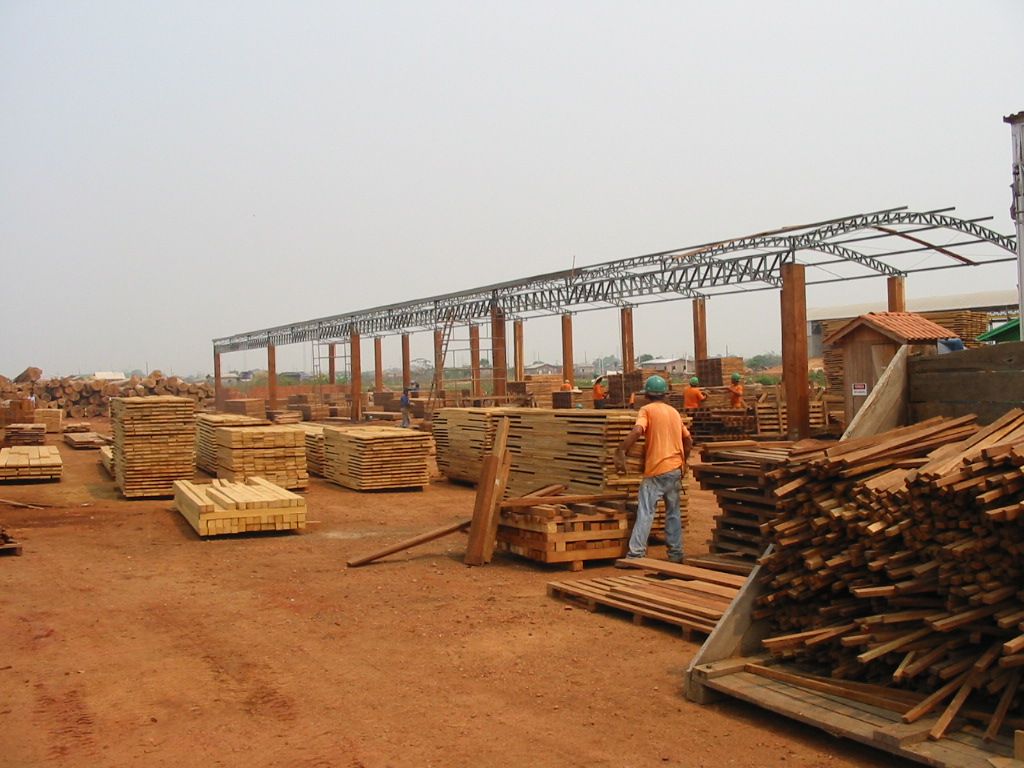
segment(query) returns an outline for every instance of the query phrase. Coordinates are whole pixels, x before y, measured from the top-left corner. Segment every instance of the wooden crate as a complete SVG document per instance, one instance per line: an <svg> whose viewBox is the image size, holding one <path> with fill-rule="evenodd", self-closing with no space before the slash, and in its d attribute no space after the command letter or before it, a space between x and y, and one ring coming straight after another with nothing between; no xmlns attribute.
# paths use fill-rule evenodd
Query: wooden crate
<svg viewBox="0 0 1024 768"><path fill-rule="evenodd" d="M281 531L303 529L306 523L306 500L259 477L250 477L243 483L216 480L209 484L196 484L189 481L178 481L174 483L175 507L201 537L265 531Z"/></svg>
<svg viewBox="0 0 1024 768"><path fill-rule="evenodd" d="M7 482L23 480L59 480L62 475L62 461L57 446L32 446L21 445L0 449L0 481Z"/></svg>

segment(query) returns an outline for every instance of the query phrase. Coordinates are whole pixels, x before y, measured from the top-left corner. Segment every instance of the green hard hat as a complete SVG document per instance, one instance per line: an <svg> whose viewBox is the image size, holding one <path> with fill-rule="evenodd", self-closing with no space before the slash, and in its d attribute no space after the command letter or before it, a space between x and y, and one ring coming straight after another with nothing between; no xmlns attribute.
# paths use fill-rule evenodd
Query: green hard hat
<svg viewBox="0 0 1024 768"><path fill-rule="evenodd" d="M692 376L689 380L690 385L691 385L695 386L699 384L699 380L697 376Z"/></svg>
<svg viewBox="0 0 1024 768"><path fill-rule="evenodd" d="M663 377L656 375L652 375L646 380L644 389L646 393L653 394L664 394L668 392L668 385Z"/></svg>
<svg viewBox="0 0 1024 768"><path fill-rule="evenodd" d="M736 372L733 372L731 376L731 380L734 382L739 382L741 378L740 374Z"/></svg>

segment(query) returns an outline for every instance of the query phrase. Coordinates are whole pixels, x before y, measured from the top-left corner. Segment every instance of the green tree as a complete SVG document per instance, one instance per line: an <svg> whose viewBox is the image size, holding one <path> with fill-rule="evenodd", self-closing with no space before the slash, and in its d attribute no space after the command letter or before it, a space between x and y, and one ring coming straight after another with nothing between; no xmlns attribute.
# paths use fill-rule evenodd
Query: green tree
<svg viewBox="0 0 1024 768"><path fill-rule="evenodd" d="M763 370L781 365L782 360L781 356L774 352L769 352L756 355L746 360L746 365L754 371Z"/></svg>
<svg viewBox="0 0 1024 768"><path fill-rule="evenodd" d="M640 364L655 359L655 355L645 353L640 355L637 359Z"/></svg>

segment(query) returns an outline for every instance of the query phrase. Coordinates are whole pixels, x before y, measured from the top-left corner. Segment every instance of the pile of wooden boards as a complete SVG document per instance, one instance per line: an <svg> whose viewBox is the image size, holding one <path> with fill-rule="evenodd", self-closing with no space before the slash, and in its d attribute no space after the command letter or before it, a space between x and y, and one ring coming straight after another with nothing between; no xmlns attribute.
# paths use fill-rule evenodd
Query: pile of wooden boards
<svg viewBox="0 0 1024 768"><path fill-rule="evenodd" d="M495 408L443 408L436 412L432 420L432 432L436 446L436 459L439 471L449 479L469 483L476 483L479 478L484 455L491 449L495 431Z"/></svg>
<svg viewBox="0 0 1024 768"><path fill-rule="evenodd" d="M940 739L966 721L978 723L987 739L995 738L1002 727L1024 725L1024 594L1020 588L1024 562L1024 412L1015 409L982 429L971 418L933 419L868 438L850 439L829 447L811 442L794 444L775 491L780 513L763 526L773 549L761 559L755 617L769 623L764 647L774 656L845 682L839 687L871 698L874 705L898 712L905 723L925 722L928 738Z"/></svg>
<svg viewBox="0 0 1024 768"><path fill-rule="evenodd" d="M75 422L73 423L65 423L63 427L63 434L75 434L91 432L92 428L90 422Z"/></svg>
<svg viewBox="0 0 1024 768"><path fill-rule="evenodd" d="M104 446L99 449L99 462L104 469L112 479L115 475L113 464L113 450L111 446Z"/></svg>
<svg viewBox="0 0 1024 768"><path fill-rule="evenodd" d="M747 407L735 408L725 407L704 407L688 412L691 420L689 428L696 443L702 443L742 440L746 439L757 432L756 413Z"/></svg>
<svg viewBox="0 0 1024 768"><path fill-rule="evenodd" d="M613 608L630 614L638 624L647 619L679 627L687 640L694 630L709 635L746 581L745 577L692 566L675 564L645 558L619 560L620 565L643 570L643 574L569 581L550 582L547 586L548 594L594 611L604 608Z"/></svg>
<svg viewBox="0 0 1024 768"><path fill-rule="evenodd" d="M355 426L346 429L324 428L325 449L324 476L330 481L355 490L379 490L418 487L425 487L430 481L428 461L433 439L426 433L396 427L374 426Z"/></svg>
<svg viewBox="0 0 1024 768"><path fill-rule="evenodd" d="M315 395L307 394L297 394L288 396L288 410L298 412L302 421L318 421L331 415L329 405L321 402Z"/></svg>
<svg viewBox="0 0 1024 768"><path fill-rule="evenodd" d="M269 426L270 422L264 418L233 414L198 414L196 421L197 468L216 477L218 468L217 455L218 449L216 437L216 430L221 427Z"/></svg>
<svg viewBox="0 0 1024 768"><path fill-rule="evenodd" d="M788 413L786 404L778 400L756 402L756 432L759 437L772 438L785 437L788 433ZM812 433L819 433L827 431L829 423L829 412L823 400L810 400L809 405L809 422Z"/></svg>
<svg viewBox="0 0 1024 768"><path fill-rule="evenodd" d="M307 466L308 473L323 477L325 473L325 439L323 426L307 424L300 424L299 427L304 431Z"/></svg>
<svg viewBox="0 0 1024 768"><path fill-rule="evenodd" d="M745 370L744 358L740 357L720 357L716 358L700 359L696 360L696 373L702 387L719 387L727 384L734 372L744 376Z"/></svg>
<svg viewBox="0 0 1024 768"><path fill-rule="evenodd" d="M305 434L302 429L292 426L266 426L218 427L215 431L217 450L217 477L224 480L239 481L254 477L261 477L274 484L286 489L300 489L308 487L309 477L306 463Z"/></svg>
<svg viewBox="0 0 1024 768"><path fill-rule="evenodd" d="M59 480L62 475L62 462L57 446L20 446L0 449L0 481L35 480Z"/></svg>
<svg viewBox="0 0 1024 768"><path fill-rule="evenodd" d="M264 399L248 398L237 398L235 399L229 399L224 401L224 412L230 414L241 415L261 419L266 418L266 403Z"/></svg>
<svg viewBox="0 0 1024 768"><path fill-rule="evenodd" d="M116 484L126 498L172 496L174 480L192 478L195 471L195 400L167 395L139 398L112 398L111 403L112 424L114 439L114 463Z"/></svg>
<svg viewBox="0 0 1024 768"><path fill-rule="evenodd" d="M302 420L302 414L298 411L283 409L267 409L266 414L273 424L299 424Z"/></svg>
<svg viewBox="0 0 1024 768"><path fill-rule="evenodd" d="M612 407L627 407L631 396L644 388L645 372L638 370L623 374L610 374L606 376L607 386L607 406Z"/></svg>
<svg viewBox="0 0 1024 768"><path fill-rule="evenodd" d="M187 481L174 482L175 507L201 537L264 531L279 531L304 529L306 521L306 501L301 496L283 489L259 477L252 477L241 483L216 480L209 484L197 484Z"/></svg>
<svg viewBox="0 0 1024 768"><path fill-rule="evenodd" d="M95 432L69 432L64 435L64 442L75 450L90 449L97 449L107 445L107 442L102 436Z"/></svg>
<svg viewBox="0 0 1024 768"><path fill-rule="evenodd" d="M34 422L44 424L46 433L59 433L62 431L63 411L55 408L40 408L33 411L33 418Z"/></svg>
<svg viewBox="0 0 1024 768"><path fill-rule="evenodd" d="M42 445L45 443L46 429L46 425L42 423L14 423L7 424L4 430L4 442L9 445Z"/></svg>
<svg viewBox="0 0 1024 768"><path fill-rule="evenodd" d="M552 393L561 391L564 380L561 374L527 374L522 381L507 381L507 393L523 400L528 400L540 407L552 407Z"/></svg>

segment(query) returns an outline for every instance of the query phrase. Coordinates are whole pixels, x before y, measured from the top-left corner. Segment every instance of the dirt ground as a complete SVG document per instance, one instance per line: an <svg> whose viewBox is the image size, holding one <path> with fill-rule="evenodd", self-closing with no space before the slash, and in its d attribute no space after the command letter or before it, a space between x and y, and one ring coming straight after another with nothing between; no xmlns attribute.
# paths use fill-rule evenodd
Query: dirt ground
<svg viewBox="0 0 1024 768"><path fill-rule="evenodd" d="M698 646L666 628L635 625L621 615L576 610L545 595L546 581L612 573L611 565L576 574L500 555L487 567L469 569L461 563L465 537L459 533L364 568L345 570L346 559L466 516L472 511L473 490L438 480L423 492L359 494L314 478L307 493L311 522L304 533L200 540L166 500L124 501L98 463L98 452L61 448L66 473L60 483L0 485L0 498L56 505L43 511L0 506L0 522L24 544L23 557L0 557L0 766L293 766L300 768L403 766L842 766L911 765L734 701L699 707L681 697L682 673ZM694 492L686 552L704 552L714 509L713 496Z"/></svg>

